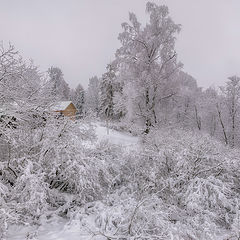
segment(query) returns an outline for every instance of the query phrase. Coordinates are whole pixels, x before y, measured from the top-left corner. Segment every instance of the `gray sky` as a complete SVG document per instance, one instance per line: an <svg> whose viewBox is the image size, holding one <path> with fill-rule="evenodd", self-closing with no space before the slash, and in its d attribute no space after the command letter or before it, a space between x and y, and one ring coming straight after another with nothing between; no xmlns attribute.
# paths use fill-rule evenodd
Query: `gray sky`
<svg viewBox="0 0 240 240"><path fill-rule="evenodd" d="M57 66L61 68L69 85L74 88L80 82L85 88L88 83L88 79L94 75L101 76L108 62L113 59L115 50L119 47L118 34L121 30L121 23L128 20L128 11L135 12L141 21L146 21L145 6L146 0L18 0L0 0L0 39L6 43L11 42L20 52L24 58L31 59L44 71L51 66ZM207 87L214 84L216 86L223 84L227 77L236 74L240 75L240 0L155 0L155 2L168 5L171 16L176 23L182 24L182 30L178 37L177 46L178 58L184 65L184 70L197 79L200 86Z"/></svg>

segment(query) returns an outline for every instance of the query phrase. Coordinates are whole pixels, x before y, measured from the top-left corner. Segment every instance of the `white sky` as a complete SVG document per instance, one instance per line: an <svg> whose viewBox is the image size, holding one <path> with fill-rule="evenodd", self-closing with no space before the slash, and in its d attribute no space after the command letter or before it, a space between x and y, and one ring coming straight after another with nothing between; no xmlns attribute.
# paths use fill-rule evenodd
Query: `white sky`
<svg viewBox="0 0 240 240"><path fill-rule="evenodd" d="M24 58L31 59L44 71L51 66L57 66L61 68L65 76L65 80L74 88L79 82L86 88L89 78L95 75L101 76L108 62L113 59L115 50L119 47L118 34L121 30L121 23L128 20L128 11L135 12L142 22L146 21L145 6L146 0L0 0L0 39L6 43L11 42L20 52ZM197 79L200 86L207 87L214 84L216 86L223 84L227 77L236 74L240 75L240 0L155 0L155 2L168 5L171 16L176 23L182 24L182 29L177 42L177 50L179 59L184 65L184 70Z"/></svg>

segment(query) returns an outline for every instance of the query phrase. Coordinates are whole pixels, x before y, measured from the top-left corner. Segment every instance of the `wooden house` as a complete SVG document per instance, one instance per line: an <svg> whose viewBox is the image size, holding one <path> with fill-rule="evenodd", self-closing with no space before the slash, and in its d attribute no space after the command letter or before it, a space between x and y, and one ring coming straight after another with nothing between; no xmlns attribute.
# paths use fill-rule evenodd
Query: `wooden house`
<svg viewBox="0 0 240 240"><path fill-rule="evenodd" d="M73 103L70 101L60 101L62 102L57 102L52 108L53 111L57 113L59 113L60 116L65 116L70 118L74 120L76 119L76 114L77 110Z"/></svg>

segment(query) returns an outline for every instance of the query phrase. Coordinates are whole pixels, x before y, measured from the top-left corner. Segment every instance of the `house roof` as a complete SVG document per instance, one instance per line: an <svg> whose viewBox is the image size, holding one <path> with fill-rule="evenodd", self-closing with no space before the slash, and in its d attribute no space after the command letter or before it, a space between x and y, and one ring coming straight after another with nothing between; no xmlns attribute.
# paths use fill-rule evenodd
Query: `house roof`
<svg viewBox="0 0 240 240"><path fill-rule="evenodd" d="M51 110L56 111L62 111L66 109L72 102L73 101L61 101L59 102L58 102L51 107Z"/></svg>

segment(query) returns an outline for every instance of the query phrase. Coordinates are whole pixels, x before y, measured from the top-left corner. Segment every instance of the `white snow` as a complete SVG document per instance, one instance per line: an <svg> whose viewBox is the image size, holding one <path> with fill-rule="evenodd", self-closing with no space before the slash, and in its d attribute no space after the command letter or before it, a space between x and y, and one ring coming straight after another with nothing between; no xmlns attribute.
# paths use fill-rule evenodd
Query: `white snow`
<svg viewBox="0 0 240 240"><path fill-rule="evenodd" d="M72 102L70 101L60 101L62 102L58 102L51 107L51 110L56 111L62 111L66 109Z"/></svg>
<svg viewBox="0 0 240 240"><path fill-rule="evenodd" d="M63 219L58 219L60 220L53 222L55 223L46 223L39 227L40 228L34 227L12 226L10 229L9 234L7 238L9 240L22 240L29 239L36 240L34 239L41 240L88 240L92 239L96 240L100 240L103 239L98 236L93 236L88 229L81 225L80 221L76 220L69 222Z"/></svg>
<svg viewBox="0 0 240 240"><path fill-rule="evenodd" d="M124 132L120 132L112 129L108 129L107 127L101 125L101 123L97 122L98 123L94 123L93 125L95 129L98 140L98 141L107 140L111 143L114 144L120 145L129 148L133 148L137 146L139 142L139 141L138 137L131 136L130 134Z"/></svg>

